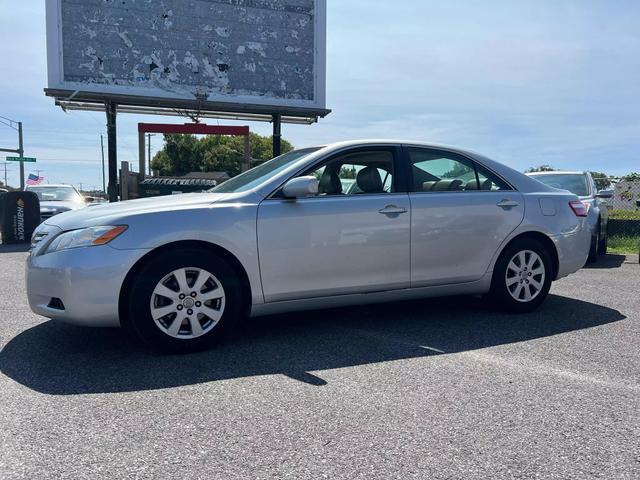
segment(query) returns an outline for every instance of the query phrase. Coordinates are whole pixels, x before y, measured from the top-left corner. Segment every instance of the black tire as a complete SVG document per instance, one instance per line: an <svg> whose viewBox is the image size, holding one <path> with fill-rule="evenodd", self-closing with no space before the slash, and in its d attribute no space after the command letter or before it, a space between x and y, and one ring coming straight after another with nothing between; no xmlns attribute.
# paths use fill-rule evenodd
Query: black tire
<svg viewBox="0 0 640 480"><path fill-rule="evenodd" d="M605 233L603 237L600 240L598 247L598 255L603 256L607 254L608 248L608 234Z"/></svg>
<svg viewBox="0 0 640 480"><path fill-rule="evenodd" d="M244 311L241 285L237 272L222 258L205 250L194 248L187 248L167 252L152 259L140 270L132 281L127 297L127 325L143 343L156 350L172 353L184 353L200 351L221 342L235 326ZM158 283L172 272L184 268L201 269L212 274L221 285L224 291L224 301L221 318L215 322L205 317L201 320L209 323L209 327L202 328L206 333L194 338L179 338L171 336L160 328L152 316L151 309L152 296ZM185 308L178 299L173 301L167 299L170 305L180 304L181 310ZM190 328L191 322L186 319L180 321L184 328ZM169 316L167 322L172 322ZM186 316L185 311L180 314Z"/></svg>
<svg viewBox="0 0 640 480"><path fill-rule="evenodd" d="M526 313L534 310L544 301L548 294L552 283L553 271L552 263L550 254L542 243L532 238L523 238L514 241L502 252L495 265L493 274L490 297L494 306L499 310L517 313ZM507 270L510 263L518 253L527 251L534 252L540 258L533 266L534 272L539 270L540 261L544 270L543 277L528 270L523 277L518 274L511 276L509 280L519 279L512 288L516 291L520 283L533 297L529 300L524 299L526 292L520 294L523 298L519 300L515 298L507 284ZM528 283L532 279L541 284L541 288L534 290L533 282ZM536 258L530 254L524 257L528 260ZM514 270L510 270L509 275L513 274Z"/></svg>
<svg viewBox="0 0 640 480"><path fill-rule="evenodd" d="M591 238L591 243L589 252L587 260L588 263L593 263L597 261L600 242L600 237L599 233L595 233L597 234Z"/></svg>

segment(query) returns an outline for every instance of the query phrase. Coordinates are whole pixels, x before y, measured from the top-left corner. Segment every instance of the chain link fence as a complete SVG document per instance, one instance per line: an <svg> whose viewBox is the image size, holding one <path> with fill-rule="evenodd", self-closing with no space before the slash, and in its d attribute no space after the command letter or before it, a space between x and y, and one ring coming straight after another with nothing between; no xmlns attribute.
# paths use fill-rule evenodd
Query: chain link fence
<svg viewBox="0 0 640 480"><path fill-rule="evenodd" d="M640 211L611 210L608 225L608 243L612 253L640 253Z"/></svg>

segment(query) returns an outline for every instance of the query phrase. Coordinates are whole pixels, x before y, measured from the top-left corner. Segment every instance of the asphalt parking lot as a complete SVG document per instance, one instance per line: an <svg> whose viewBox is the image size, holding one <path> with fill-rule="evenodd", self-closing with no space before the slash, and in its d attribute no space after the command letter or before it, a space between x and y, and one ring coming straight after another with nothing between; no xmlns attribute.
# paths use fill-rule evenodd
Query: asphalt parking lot
<svg viewBox="0 0 640 480"><path fill-rule="evenodd" d="M48 321L31 313L25 299L23 266L26 253L0 246L0 478L292 478L372 478L485 479L489 478L640 479L640 268L637 257L609 256L595 265L555 284L545 306L533 314L516 316L494 313L474 298L440 299L275 316L248 322L237 337L218 349L188 356L163 356L147 353L128 341L120 330L84 329Z"/></svg>

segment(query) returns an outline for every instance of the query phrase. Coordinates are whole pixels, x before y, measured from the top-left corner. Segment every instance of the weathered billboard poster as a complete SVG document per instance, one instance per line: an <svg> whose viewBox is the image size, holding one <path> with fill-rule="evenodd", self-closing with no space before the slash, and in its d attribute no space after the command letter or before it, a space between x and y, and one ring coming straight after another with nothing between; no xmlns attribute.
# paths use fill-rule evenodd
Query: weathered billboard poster
<svg viewBox="0 0 640 480"><path fill-rule="evenodd" d="M164 99L169 106L172 100L201 100L242 105L266 105L325 109L326 0L47 0L48 90L71 92L74 97L103 100L106 95L127 96L130 104L161 104Z"/></svg>

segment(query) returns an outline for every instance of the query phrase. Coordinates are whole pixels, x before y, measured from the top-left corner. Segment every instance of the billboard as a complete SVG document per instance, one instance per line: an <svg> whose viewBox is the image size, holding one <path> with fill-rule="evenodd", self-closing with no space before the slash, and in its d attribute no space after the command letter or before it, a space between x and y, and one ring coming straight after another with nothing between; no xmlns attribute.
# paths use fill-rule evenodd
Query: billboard
<svg viewBox="0 0 640 480"><path fill-rule="evenodd" d="M101 103L108 99L129 105L200 108L265 113L325 115L326 11L327 0L47 0L48 95L61 99Z"/></svg>

